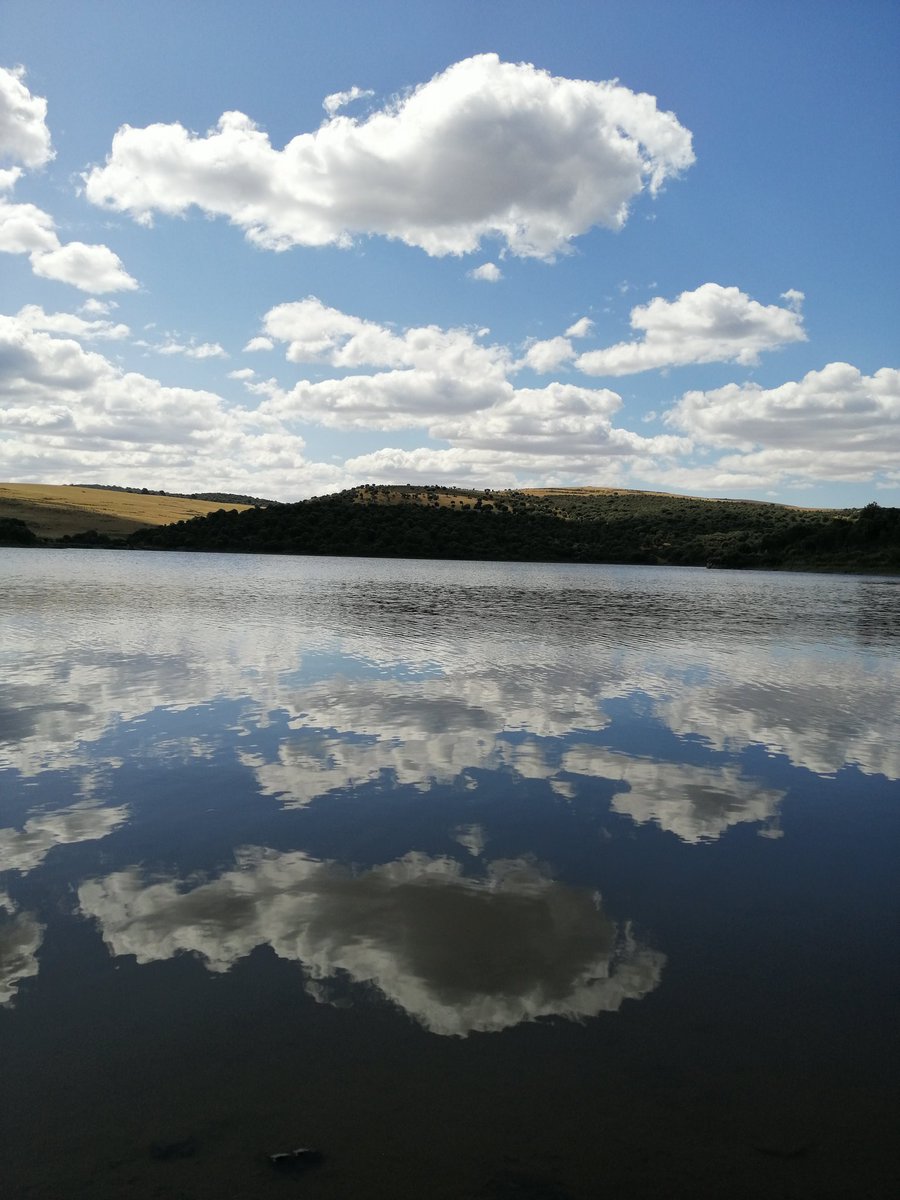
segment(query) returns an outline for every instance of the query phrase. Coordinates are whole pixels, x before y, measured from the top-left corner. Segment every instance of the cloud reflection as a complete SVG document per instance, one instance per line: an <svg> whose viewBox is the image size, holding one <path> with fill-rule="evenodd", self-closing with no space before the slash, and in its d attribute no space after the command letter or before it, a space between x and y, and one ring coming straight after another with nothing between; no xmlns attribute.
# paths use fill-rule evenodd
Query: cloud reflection
<svg viewBox="0 0 900 1200"><path fill-rule="evenodd" d="M19 911L7 894L0 890L0 1007L10 1004L15 997L18 986L22 980L36 976L38 971L37 952L42 942L45 927L40 924L32 913Z"/></svg>
<svg viewBox="0 0 900 1200"><path fill-rule="evenodd" d="M764 788L758 781L744 775L734 766L707 767L647 759L613 752L599 747L583 745L573 747L563 755L563 770L572 774L590 777L600 775L626 784L629 790L614 793L611 806L613 811L626 815L639 824L653 822L686 842L695 843L717 839L730 827L738 823L775 822L784 791Z"/></svg>
<svg viewBox="0 0 900 1200"><path fill-rule="evenodd" d="M674 732L697 734L719 750L734 751L750 745L761 745L822 776L833 775L850 762L867 775L881 774L892 780L900 779L900 739L896 735L893 699L900 690L900 675L885 669L878 673L875 664L844 660L830 664L826 678L823 672L805 672L792 662L782 678L771 663L769 672L738 659L730 676L711 680L666 698L658 705L658 714Z"/></svg>
<svg viewBox="0 0 900 1200"><path fill-rule="evenodd" d="M415 853L355 875L335 862L314 860L301 853L248 848L240 852L237 868L188 891L177 878L146 882L137 867L83 884L78 891L82 912L97 921L112 954L135 955L140 964L167 959L180 952L197 953L210 971L223 972L259 945L269 945L280 957L302 963L311 994L327 1000L329 984L342 975L373 986L434 1034L464 1036L475 1031L498 1031L521 1022L552 1016L579 1019L618 1009L626 999L643 997L658 985L666 957L639 942L628 925L619 925L604 913L598 894L556 882L534 863L521 859L492 861L478 878L466 875L457 861Z"/></svg>
<svg viewBox="0 0 900 1200"><path fill-rule="evenodd" d="M15 870L23 873L31 871L41 864L50 850L57 845L85 842L103 838L125 823L129 818L128 806L100 807L96 802L86 801L58 810L42 812L28 819L22 829L0 828L0 871Z"/></svg>
<svg viewBox="0 0 900 1200"><path fill-rule="evenodd" d="M585 777L627 780L615 803L640 821L652 820L692 842L717 835L739 821L770 821L777 794L716 766L699 771L676 762L654 767L647 757L575 763L586 736L607 727L617 704L640 695L647 714L673 733L733 757L758 745L822 776L851 763L865 773L900 779L900 741L895 737L894 699L900 686L890 636L897 615L896 589L843 581L826 596L803 578L783 577L775 594L764 577L613 569L430 564L425 574L415 564L207 559L182 572L153 556L124 556L105 565L111 578L98 584L86 559L48 559L48 582L11 589L8 658L0 685L0 765L32 778L47 771L115 770L136 741L142 761L154 756L167 770L186 760L232 754L253 773L258 790L291 808L381 779L424 791L438 785L477 787L481 770L545 781L560 797L572 796ZM866 627L865 654L846 642ZM289 729L277 743L266 729ZM91 799L85 786L72 798Z"/></svg>

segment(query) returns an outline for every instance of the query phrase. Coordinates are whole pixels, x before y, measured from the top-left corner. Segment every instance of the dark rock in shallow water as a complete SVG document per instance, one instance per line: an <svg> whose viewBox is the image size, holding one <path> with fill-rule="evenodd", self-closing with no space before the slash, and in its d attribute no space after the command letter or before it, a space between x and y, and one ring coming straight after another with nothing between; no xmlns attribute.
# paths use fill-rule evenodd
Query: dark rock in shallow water
<svg viewBox="0 0 900 1200"><path fill-rule="evenodd" d="M321 1152L310 1148L302 1147L290 1151L275 1153L268 1156L270 1164L278 1170L295 1170L318 1165L322 1162L324 1157Z"/></svg>

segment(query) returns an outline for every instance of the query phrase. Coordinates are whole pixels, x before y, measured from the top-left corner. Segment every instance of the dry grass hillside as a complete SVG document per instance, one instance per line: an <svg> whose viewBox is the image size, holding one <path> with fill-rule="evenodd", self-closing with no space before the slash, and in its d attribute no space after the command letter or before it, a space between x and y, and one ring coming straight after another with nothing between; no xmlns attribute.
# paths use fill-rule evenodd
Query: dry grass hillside
<svg viewBox="0 0 900 1200"><path fill-rule="evenodd" d="M23 521L39 538L58 538L91 530L115 538L124 537L140 529L167 524L208 514L224 507L242 510L246 505L217 503L186 498L63 485L0 483L0 518L15 518Z"/></svg>

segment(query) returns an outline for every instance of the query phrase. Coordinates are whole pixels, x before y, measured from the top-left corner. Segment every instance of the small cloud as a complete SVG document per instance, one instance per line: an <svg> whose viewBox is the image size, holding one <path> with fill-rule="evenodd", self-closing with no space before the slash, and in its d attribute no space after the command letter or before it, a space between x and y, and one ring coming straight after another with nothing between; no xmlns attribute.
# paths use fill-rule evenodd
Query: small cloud
<svg viewBox="0 0 900 1200"><path fill-rule="evenodd" d="M21 167L14 167L0 170L0 191L8 191L12 189L23 173Z"/></svg>
<svg viewBox="0 0 900 1200"><path fill-rule="evenodd" d="M118 303L112 300L104 301L92 297L84 302L80 307L79 311L85 314L96 316L104 316L109 314L113 310L118 307Z"/></svg>
<svg viewBox="0 0 900 1200"><path fill-rule="evenodd" d="M258 336L251 339L244 347L244 352L269 351L274 348L274 343L270 338L263 336Z"/></svg>
<svg viewBox="0 0 900 1200"><path fill-rule="evenodd" d="M503 277L502 273L498 266L492 262L488 262L468 272L469 278L479 281L494 283L500 281Z"/></svg>
<svg viewBox="0 0 900 1200"><path fill-rule="evenodd" d="M781 298L787 301L790 308L795 311L799 311L805 298L805 294L801 291L796 289L789 289L781 294Z"/></svg>
<svg viewBox="0 0 900 1200"><path fill-rule="evenodd" d="M255 376L255 371L251 368L241 368L228 373L228 378L239 380L249 380Z"/></svg>
<svg viewBox="0 0 900 1200"><path fill-rule="evenodd" d="M573 347L566 337L556 337L549 339L535 342L527 349L524 362L528 367L542 374L551 372L574 357Z"/></svg>
<svg viewBox="0 0 900 1200"><path fill-rule="evenodd" d="M336 92L328 95L323 101L323 107L331 118L337 111L356 100L374 95L373 90L365 90L353 85L349 90Z"/></svg>
<svg viewBox="0 0 900 1200"><path fill-rule="evenodd" d="M162 355L180 355L199 360L228 357L227 353L219 343L206 343L196 344L192 342L187 344L170 341L164 344L155 347L156 352Z"/></svg>
<svg viewBox="0 0 900 1200"><path fill-rule="evenodd" d="M594 323L589 317L582 317L568 328L565 331L565 336L571 338L581 338L589 335L593 328Z"/></svg>
<svg viewBox="0 0 900 1200"><path fill-rule="evenodd" d="M125 269L119 257L108 246L89 244L73 241L51 250L31 253L31 261L34 274L41 277L67 283L84 291L102 293L111 291L134 290L139 284Z"/></svg>

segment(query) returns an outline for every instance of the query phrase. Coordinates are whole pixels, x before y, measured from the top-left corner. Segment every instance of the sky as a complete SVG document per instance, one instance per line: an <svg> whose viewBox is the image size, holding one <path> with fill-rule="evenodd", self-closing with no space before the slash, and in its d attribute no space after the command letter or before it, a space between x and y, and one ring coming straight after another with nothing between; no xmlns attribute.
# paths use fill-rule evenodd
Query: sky
<svg viewBox="0 0 900 1200"><path fill-rule="evenodd" d="M562 0L294 1L4 0L0 12L0 480L115 484L185 492L226 491L291 501L364 483L417 483L483 487L613 486L834 507L900 503L898 140L900 9L891 1Z"/></svg>

